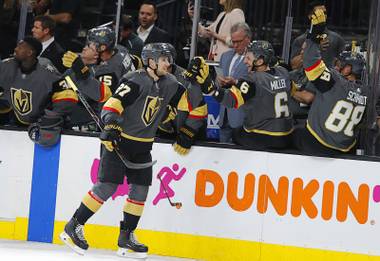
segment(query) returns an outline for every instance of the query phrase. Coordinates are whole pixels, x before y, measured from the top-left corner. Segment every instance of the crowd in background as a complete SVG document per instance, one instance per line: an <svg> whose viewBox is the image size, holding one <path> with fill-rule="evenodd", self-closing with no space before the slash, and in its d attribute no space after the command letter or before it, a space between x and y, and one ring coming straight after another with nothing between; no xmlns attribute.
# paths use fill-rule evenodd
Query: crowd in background
<svg viewBox="0 0 380 261"><path fill-rule="evenodd" d="M31 119L24 118L23 113L17 115L12 108L27 112L27 103L32 94L14 91L9 93L14 101L17 95L18 104L9 104L9 100L0 97L0 124L7 125L27 126L41 119L48 121L50 116L56 109L57 101L67 103L76 102L75 96L64 88L60 82L68 69L62 60L67 51L80 53L85 64L102 64L107 66L107 62L114 53L101 52L97 49L91 54L91 46L83 45L77 37L80 32L80 0L30 0L27 18L26 34L32 36L26 38L13 49L12 43L16 38L13 19L20 8L20 2L13 0L2 0L1 25L2 35L8 41L1 41L0 54L4 64L13 53L21 70L21 76L34 69L32 64L33 58L38 58L38 63L49 69L54 76L44 76L50 73L41 72L37 78L45 84L50 84L46 97L37 104L31 103L38 110ZM242 0L218 0L223 9L214 20L198 26L198 55L216 63L214 70L210 66L210 77L221 89L228 89L239 84L239 79L245 79L257 67L248 52L252 42L264 39L253 39L251 27L245 21ZM142 65L139 59L144 45L151 43L169 43L174 45L173 56L175 60L171 70L180 82L184 79L177 73L187 67L189 61L188 50L194 12L194 1L186 1L188 12L182 21L181 30L177 35L170 35L156 24L159 15L155 2L145 1L140 5L137 18L124 14L120 17L119 38L109 42L116 45L117 52L131 54L133 69L139 69ZM286 102L294 125L304 125L307 120L310 108L318 90L311 82L305 73L304 60L307 31L292 41L290 63L286 64L281 60L270 45L261 47L270 51L269 60L264 62L271 68L283 67L289 75L287 79L297 86L297 92L293 92ZM232 107L211 100L208 107L218 105L216 116L220 130L218 136L207 136L207 124L199 138L217 140L224 143L239 144L235 136L242 129L247 130L246 119L250 117L245 110L238 106ZM328 68L335 68L341 71L343 67L340 56L343 51L359 51L359 48L345 42L339 33L326 29L326 37L319 44L322 59ZM83 108L75 107L67 113L64 126L71 129L97 131L92 119ZM316 7L320 8L327 13L324 1L314 1L309 6L310 19ZM277 138L277 134L260 133L258 139ZM123 74L132 69L129 65L114 79L120 80ZM160 133L161 137L171 137L164 131L166 126L162 125ZM111 30L115 30L116 20L114 16L113 22L108 25ZM111 91L115 91L118 83L111 83ZM277 148L276 146L252 147L257 148ZM1 74L9 72L0 66ZM106 83L105 74L99 76ZM282 148L291 148L287 142ZM31 50L29 57L27 51L29 46ZM354 151L353 147L348 150L343 152ZM42 77L53 78L48 81ZM291 133L290 129L284 132ZM40 95L33 93L34 97ZM46 113L47 108L51 113Z"/></svg>

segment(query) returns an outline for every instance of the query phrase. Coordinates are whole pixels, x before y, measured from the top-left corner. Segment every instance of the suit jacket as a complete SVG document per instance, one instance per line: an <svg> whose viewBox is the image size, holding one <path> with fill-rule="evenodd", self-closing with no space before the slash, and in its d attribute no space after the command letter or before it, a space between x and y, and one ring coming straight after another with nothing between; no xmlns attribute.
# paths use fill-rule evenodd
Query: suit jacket
<svg viewBox="0 0 380 261"><path fill-rule="evenodd" d="M67 69L63 66L62 62L62 58L64 53L64 49L55 41L53 41L40 55L40 57L43 57L49 59L60 73L62 73Z"/></svg>
<svg viewBox="0 0 380 261"><path fill-rule="evenodd" d="M166 43L172 43L172 40L169 34L165 31L155 26L154 25L151 31L146 39L144 43L144 45L150 43L157 43L161 42Z"/></svg>
<svg viewBox="0 0 380 261"><path fill-rule="evenodd" d="M224 53L223 53L220 59L219 67L223 70L223 76L230 76L236 79L240 79L248 76L248 68L244 63L242 58L233 75L229 75L229 71L230 65L235 54L235 50L230 50ZM243 126L244 116L244 112L240 107L239 109L227 108L221 104L220 111L219 126L222 127L224 122L225 112L227 112L228 123L231 128L237 128Z"/></svg>

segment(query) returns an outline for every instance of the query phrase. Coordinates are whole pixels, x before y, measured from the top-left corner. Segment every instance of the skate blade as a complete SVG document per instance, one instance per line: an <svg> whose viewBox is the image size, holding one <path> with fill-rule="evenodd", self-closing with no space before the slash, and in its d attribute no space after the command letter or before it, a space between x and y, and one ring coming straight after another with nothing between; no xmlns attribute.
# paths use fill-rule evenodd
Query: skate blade
<svg viewBox="0 0 380 261"><path fill-rule="evenodd" d="M131 258L140 259L146 259L147 257L147 253L145 252L135 252L128 249L123 248L119 248L117 252L117 255L121 257Z"/></svg>
<svg viewBox="0 0 380 261"><path fill-rule="evenodd" d="M66 232L62 232L59 236L60 240L66 245L69 247L75 252L80 255L84 255L84 254L86 250L83 249L75 245L74 243L71 239Z"/></svg>

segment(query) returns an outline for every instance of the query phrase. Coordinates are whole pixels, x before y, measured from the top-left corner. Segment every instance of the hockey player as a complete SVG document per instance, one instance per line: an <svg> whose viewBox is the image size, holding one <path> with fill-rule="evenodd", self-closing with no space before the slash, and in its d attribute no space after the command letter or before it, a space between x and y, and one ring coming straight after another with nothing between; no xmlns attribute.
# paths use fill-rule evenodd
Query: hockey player
<svg viewBox="0 0 380 261"><path fill-rule="evenodd" d="M41 43L37 40L31 37L27 37L18 43L14 51L15 57L0 62L0 85L4 90L1 99L5 99L14 112L16 124L23 126L28 126L34 123L38 123L37 129L52 129L57 126L54 136L48 134L45 138L54 138L53 144L59 136L60 128L63 124L64 116L69 113L78 99L73 90L67 88L64 80L59 77L56 73L50 71L40 64L37 58L42 49ZM53 145L47 140L45 140L46 144L40 145ZM38 140L33 140L38 143Z"/></svg>
<svg viewBox="0 0 380 261"><path fill-rule="evenodd" d="M279 66L272 68L269 67L269 63L273 54L271 46L267 41L254 41L248 48L245 60L246 64L254 70L246 79L240 79L237 84L227 89L222 88L216 89L214 84L208 84L204 85L203 92L212 94L219 103L231 108L243 108L246 116L243 123L243 128L238 131L233 133L233 141L240 145L255 149L280 149L287 148L290 144L290 135L293 130L292 115L290 114L287 102L290 96L291 88L291 84L287 70ZM190 64L193 68L188 75L191 78L204 74L207 69L202 58L197 57Z"/></svg>
<svg viewBox="0 0 380 261"><path fill-rule="evenodd" d="M173 58L173 62L169 67L168 72L175 76L179 85L179 90L177 93L183 94L179 98L179 102L174 102L174 104L179 104L175 107L168 105L166 116L159 126L159 136L166 138L176 138L179 130L184 124L198 131L196 132L202 136L201 128L205 126L205 121L207 118L207 105L200 89L185 78L185 69L175 64L176 58L176 50L170 43L164 43L171 52ZM190 147L186 148L175 146L174 147L175 151L181 155L186 155L189 151Z"/></svg>
<svg viewBox="0 0 380 261"><path fill-rule="evenodd" d="M143 211L149 188L152 181L152 167L138 170L127 168L121 161L115 152L115 146L129 161L139 163L151 162L152 158L150 153L158 125L166 113L167 105L175 106L182 94L175 77L167 72L168 68L172 62L172 56L166 44L158 43L145 45L142 52L142 60L146 68L128 74L120 81L119 86L114 94L104 105L101 113L101 117L105 125L104 130L101 134L102 150L98 181L83 199L79 207L65 227L60 238L77 252L82 254L89 247L83 233L83 226L91 216L95 214L107 199L113 195L118 185L123 183L124 176L127 176L130 191L123 210L124 219L120 223L120 232L118 242L118 255L139 258L147 257L148 247L135 239L134 233ZM179 138L176 143L178 147L188 148L196 132L190 127L183 125L180 130Z"/></svg>
<svg viewBox="0 0 380 261"><path fill-rule="evenodd" d="M138 57L132 56L115 48L115 32L107 27L99 27L88 30L86 45L83 50L80 56L70 51L65 54L63 58L63 64L67 67L72 69L75 73L74 80L82 85L82 81L87 79L90 74L93 74L98 81L84 82L83 85L88 87L85 92L90 104L96 112L100 112L100 107L99 103L104 103L115 91L118 83L124 74L130 71L133 71L142 66ZM80 103L72 116L73 121L81 125L82 123L91 122L91 120L81 104ZM96 92L101 88L100 95ZM96 57L95 61L92 57ZM83 70L87 68L90 70Z"/></svg>
<svg viewBox="0 0 380 261"><path fill-rule="evenodd" d="M348 52L344 52L340 55L341 65L340 72L326 66L321 57L319 44L325 37L326 15L322 9L316 9L311 18L311 29L307 37L304 53L304 69L308 78L318 90L315 95L308 117L306 127L297 129L295 133L295 146L299 149L306 152L314 154L332 155L350 152L355 145L358 134L358 126L361 121L367 105L367 98L368 88L361 83L360 80L364 69L365 63L363 56L357 53Z"/></svg>

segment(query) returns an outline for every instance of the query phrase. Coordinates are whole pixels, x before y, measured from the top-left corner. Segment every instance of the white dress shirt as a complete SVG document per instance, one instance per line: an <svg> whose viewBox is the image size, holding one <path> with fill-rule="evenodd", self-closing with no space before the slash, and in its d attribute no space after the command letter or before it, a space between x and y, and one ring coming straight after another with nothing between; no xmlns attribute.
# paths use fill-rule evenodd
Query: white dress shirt
<svg viewBox="0 0 380 261"><path fill-rule="evenodd" d="M138 27L137 32L138 35L140 39L144 42L145 42L150 33L154 26L154 24L150 26L147 30L143 31L141 31L141 26Z"/></svg>

